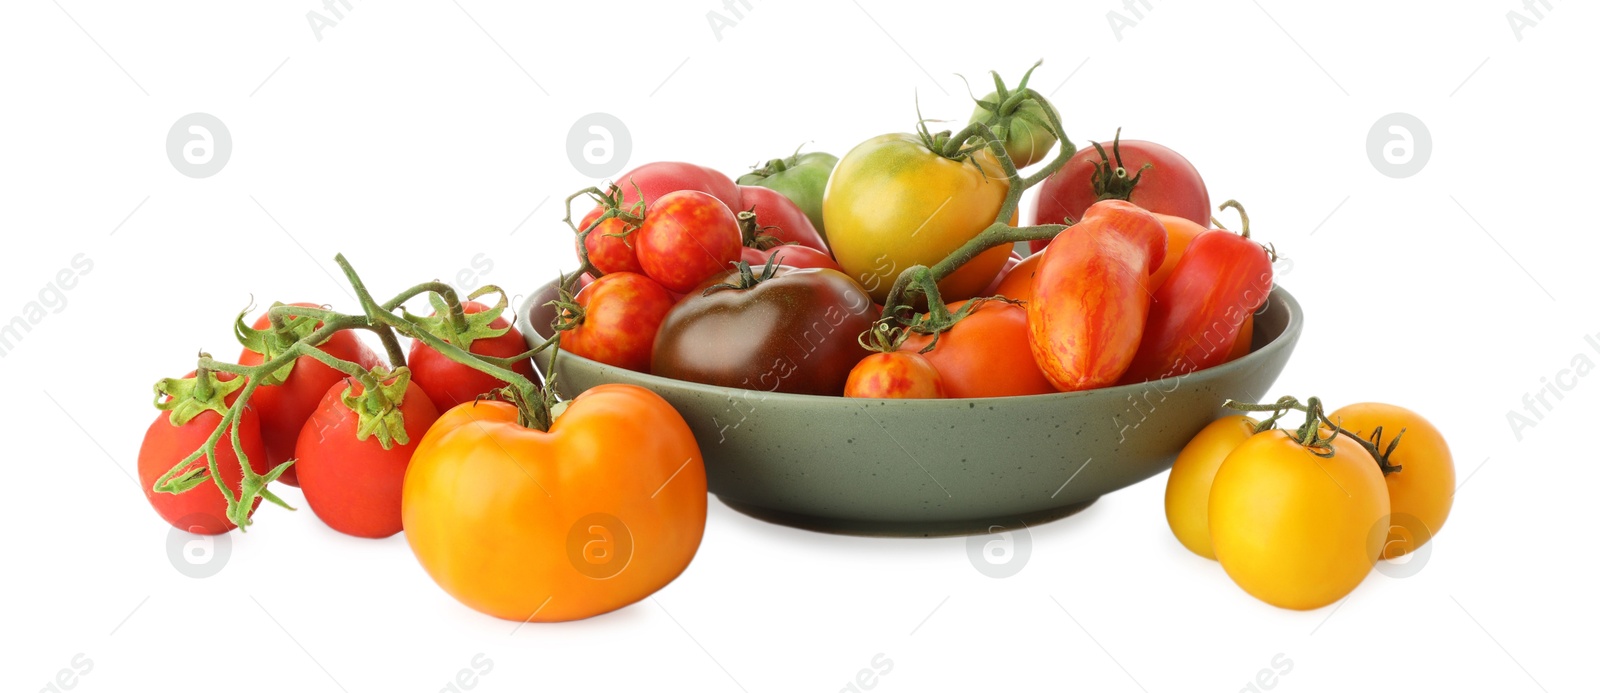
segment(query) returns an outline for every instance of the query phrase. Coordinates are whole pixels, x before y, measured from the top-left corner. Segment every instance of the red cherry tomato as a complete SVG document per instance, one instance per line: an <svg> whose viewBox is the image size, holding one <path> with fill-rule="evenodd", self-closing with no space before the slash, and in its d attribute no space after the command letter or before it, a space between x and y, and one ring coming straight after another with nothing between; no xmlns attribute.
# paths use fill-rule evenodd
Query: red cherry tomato
<svg viewBox="0 0 1600 693"><path fill-rule="evenodd" d="M506 386L505 381L449 359L419 340L412 343L408 356L412 382L423 390L438 410L443 411L458 404L474 401L481 395ZM505 318L497 316L481 325L481 331L504 331L497 335L465 335L449 341L473 354L503 358L515 356L527 350L526 343L518 330L513 329ZM530 358L516 363L511 370L530 379L535 378ZM487 311L490 307L475 301L463 301L461 305L465 314L474 315Z"/></svg>
<svg viewBox="0 0 1600 693"><path fill-rule="evenodd" d="M651 204L640 227L635 233L635 248L645 273L664 287L675 292L687 292L712 276L725 273L740 256L742 237L735 217L728 207L709 194L693 191L679 191L664 195Z"/></svg>
<svg viewBox="0 0 1600 693"><path fill-rule="evenodd" d="M827 247L811 221L795 203L781 193L764 187L740 186L742 206L734 211L747 210L753 211L760 232L777 238L787 244L797 244L825 252Z"/></svg>
<svg viewBox="0 0 1600 693"><path fill-rule="evenodd" d="M585 244L591 264L602 273L625 272L642 272L630 237L618 236L628 232L628 225L621 218L610 218L598 226L586 237ZM604 211L603 207L597 206L586 215L578 227L580 231L589 227Z"/></svg>
<svg viewBox="0 0 1600 693"><path fill-rule="evenodd" d="M741 251L741 259L754 267L763 267L771 256L776 255L780 265L798 268L824 268L842 271L832 257L826 253L803 245L781 245L767 250L745 247Z"/></svg>
<svg viewBox="0 0 1600 693"><path fill-rule="evenodd" d="M1058 389L1071 392L1115 384L1130 364L1140 344L1151 300L1144 281L1164 260L1166 232L1154 216L1130 202L1109 199L1089 207L1082 220L1052 239L1034 275L1031 298L1027 305L1031 352L1040 368Z"/></svg>
<svg viewBox="0 0 1600 693"><path fill-rule="evenodd" d="M363 406L364 387L353 378L338 382L329 389L298 437L295 464L307 504L329 527L346 534L369 538L383 538L402 530L401 506L403 481L414 449L440 414L425 392L408 378L402 385L397 374L383 383L393 392L386 392L388 405L394 407L382 422L387 425L361 439L363 425L376 416L351 408Z"/></svg>
<svg viewBox="0 0 1600 693"><path fill-rule="evenodd" d="M843 393L845 397L889 399L925 399L945 397L945 391L940 373L921 355L914 352L897 351L889 353L875 353L862 359L849 373Z"/></svg>
<svg viewBox="0 0 1600 693"><path fill-rule="evenodd" d="M174 466L203 445L221 421L222 415L213 409L203 409L185 420L178 410L161 412L147 430L138 455L138 475L146 498L161 518L176 528L196 534L216 535L231 531L236 525L226 517L227 503L212 480L179 494L153 492L155 483ZM235 423L240 441L253 471L258 474L266 474L268 453L261 434L259 415L253 406L246 406ZM243 475L241 465L232 445L230 430L217 446L216 464L219 474L236 499L240 496ZM217 373L213 382L217 387L234 379L235 374ZM231 406L238 394L237 390L226 395L219 407ZM183 471L207 467L206 458L200 457ZM252 405L263 388L259 388L250 401ZM260 501L259 496L252 506L252 513ZM183 420L181 424L174 422L174 415Z"/></svg>
<svg viewBox="0 0 1600 693"><path fill-rule="evenodd" d="M1039 185L1039 196L1034 219L1028 223L1062 223L1066 219L1080 220L1091 205L1101 199L1122 199L1132 202L1150 212L1179 216L1209 229L1211 214L1210 198L1200 174L1188 160L1170 148L1148 141L1114 139L1110 145L1102 145L1105 155L1094 147L1088 147L1074 154L1063 167ZM1035 241L1030 244L1036 252L1046 246L1047 241ZM1129 184L1137 175L1137 183L1129 188ZM1117 176L1117 170L1125 171L1125 176Z"/></svg>
<svg viewBox="0 0 1600 693"><path fill-rule="evenodd" d="M583 314L577 326L563 333L561 340L561 349L582 357L639 372L649 372L653 344L662 321L676 302L670 293L649 277L636 273L623 272L604 275L579 292L574 300Z"/></svg>
<svg viewBox="0 0 1600 693"><path fill-rule="evenodd" d="M300 356L294 361L289 374L280 385L260 385L248 402L261 416L261 433L266 445L268 468L275 467L293 457L300 429L311 415L330 386L343 378L343 374L310 356ZM367 369L384 363L378 355L358 339L353 331L341 331L335 333L318 347L338 359L354 362ZM246 366L258 365L270 359L247 346L240 354L239 364ZM298 486L295 467L291 466L280 476L279 481L292 486ZM254 322L253 329L258 331L271 329L270 317L264 313ZM301 302L289 305L315 308L317 304Z"/></svg>

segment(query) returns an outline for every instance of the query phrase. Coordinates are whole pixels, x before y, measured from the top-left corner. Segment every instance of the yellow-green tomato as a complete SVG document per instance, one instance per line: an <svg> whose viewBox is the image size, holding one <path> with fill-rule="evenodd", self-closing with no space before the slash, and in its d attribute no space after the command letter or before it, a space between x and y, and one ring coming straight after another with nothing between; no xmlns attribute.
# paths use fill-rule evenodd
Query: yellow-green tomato
<svg viewBox="0 0 1600 693"><path fill-rule="evenodd" d="M917 134L891 134L875 137L853 148L835 167L824 194L823 211L829 245L840 266L879 302L885 299L900 272L914 265L933 266L995 222L1011 183L998 162L989 150L978 150L956 161L929 149ZM1003 267L1012 249L1005 245L983 252L939 283L940 294L946 302L971 298L986 288Z"/></svg>
<svg viewBox="0 0 1600 693"><path fill-rule="evenodd" d="M1209 496L1214 479L1225 458L1255 433L1258 422L1244 415L1231 415L1216 420L1204 427L1179 453L1170 473L1165 498L1166 517L1175 537L1189 550L1202 557L1215 560L1208 521Z"/></svg>
<svg viewBox="0 0 1600 693"><path fill-rule="evenodd" d="M1388 461L1401 469L1384 476L1393 514L1383 552L1384 559L1395 559L1421 547L1442 527L1451 509L1455 487L1455 470L1450 450L1440 431L1420 414L1398 406L1379 403L1359 403L1340 408L1329 415L1330 420L1365 439L1369 439L1377 427L1383 427L1379 450L1387 450L1390 441L1404 431Z"/></svg>
<svg viewBox="0 0 1600 693"><path fill-rule="evenodd" d="M1353 590L1367 576L1382 550L1384 532L1374 531L1390 514L1388 491L1376 461L1357 443L1341 434L1320 450L1306 447L1284 430L1274 430L1251 437L1227 456L1215 477L1209 498L1208 520L1214 553L1230 577L1250 595L1281 608L1308 610L1330 605ZM1331 450L1331 457L1318 456Z"/></svg>

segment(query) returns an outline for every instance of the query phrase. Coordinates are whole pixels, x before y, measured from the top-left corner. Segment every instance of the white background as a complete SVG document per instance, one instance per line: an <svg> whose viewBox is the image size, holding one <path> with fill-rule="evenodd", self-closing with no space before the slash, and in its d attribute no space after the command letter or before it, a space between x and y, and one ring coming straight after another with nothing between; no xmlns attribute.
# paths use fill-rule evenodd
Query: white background
<svg viewBox="0 0 1600 693"><path fill-rule="evenodd" d="M41 691L80 653L93 664L73 690L441 691L480 653L494 664L472 690L842 690L880 653L894 664L873 690L1241 691L1280 654L1294 664L1274 690L1579 690L1592 654L1594 447L1583 441L1600 411L1600 377L1579 378L1537 426L1514 434L1506 414L1580 355L1600 363L1583 336L1600 333L1593 273L1595 9L1559 0L1539 18L1512 0L1436 3L1165 2L1134 14L1119 2L899 4L883 0L722 3L357 2L317 39L305 16L322 2L236 3L8 2L0 25L1 175L0 321L10 321L80 252L94 267L0 362L9 487L0 514L7 557L0 688ZM131 481L154 380L186 372L197 349L233 356L230 319L249 302L310 300L355 307L331 275L333 254L344 251L380 295L431 277L451 280L481 252L493 268L471 279L526 292L572 262L559 200L589 183L567 157L567 130L584 113L609 112L625 122L634 147L629 163L689 158L732 174L801 145L840 154L870 136L914 127L914 96L927 116L964 120L971 109L959 73L982 86L991 67L1012 78L1042 56L1034 85L1053 98L1077 144L1123 132L1176 147L1202 170L1214 198L1246 201L1257 234L1295 262L1282 281L1305 305L1308 327L1274 394L1395 402L1427 414L1451 440L1462 488L1421 572L1402 580L1375 573L1340 606L1300 614L1255 601L1172 539L1161 512L1165 475L1102 499L1081 515L1032 529L1030 559L1014 578L989 579L972 567L963 538L887 540L827 536L752 521L713 501L701 553L683 576L647 601L585 622L520 627L469 611L431 584L399 536L377 542L346 538L302 512L264 507L217 577L195 580L176 572L165 551L168 532ZM192 111L216 115L232 134L232 159L209 179L180 176L164 153L168 128ZM1365 151L1369 128L1392 111L1416 115L1431 134L1431 159L1417 176L1382 176ZM1536 24L1516 35L1506 17L1514 9ZM714 9L733 21L716 35L706 17ZM1136 24L1113 33L1111 10Z"/></svg>

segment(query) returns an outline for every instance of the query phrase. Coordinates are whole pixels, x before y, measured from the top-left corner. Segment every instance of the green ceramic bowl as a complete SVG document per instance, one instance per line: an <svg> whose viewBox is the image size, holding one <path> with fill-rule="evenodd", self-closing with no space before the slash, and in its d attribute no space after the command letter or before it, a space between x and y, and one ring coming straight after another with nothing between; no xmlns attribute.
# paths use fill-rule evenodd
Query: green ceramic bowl
<svg viewBox="0 0 1600 693"><path fill-rule="evenodd" d="M1223 413L1223 399L1260 400L1283 369L1302 331L1302 309L1288 292L1276 287L1255 322L1253 350L1241 359L1174 380L1080 392L1003 398L927 400L867 400L740 390L669 379L612 367L564 352L557 355L558 389L565 398L602 383L630 383L651 389L676 407L691 427L703 452L710 491L731 507L764 520L820 531L880 535L942 535L984 532L994 525L1013 527L1071 515L1105 493L1121 489L1168 469L1185 443L1206 424ZM531 340L550 330L552 287L548 285L520 305L519 325ZM547 373L549 356L538 365Z"/></svg>

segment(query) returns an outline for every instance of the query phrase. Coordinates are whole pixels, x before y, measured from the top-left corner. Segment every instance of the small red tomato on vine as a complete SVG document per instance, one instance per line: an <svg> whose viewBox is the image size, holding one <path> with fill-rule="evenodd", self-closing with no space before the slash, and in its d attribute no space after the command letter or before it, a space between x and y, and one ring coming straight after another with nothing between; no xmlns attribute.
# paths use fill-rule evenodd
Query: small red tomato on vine
<svg viewBox="0 0 1600 693"><path fill-rule="evenodd" d="M428 318L411 318L448 343L476 355L497 358L510 358L528 351L523 338L502 315L507 303L504 293L500 291L500 299L493 308L472 300L461 302L462 314L459 322L451 316L449 308L436 293L429 296L435 310ZM407 359L412 381L424 391L437 409L442 411L506 386L506 381L450 359L420 340L412 343ZM510 370L531 379L534 375L531 358L515 361ZM478 293L499 291L493 287L486 287Z"/></svg>
<svg viewBox="0 0 1600 693"><path fill-rule="evenodd" d="M336 531L359 537L383 538L402 530L401 506L403 481L415 447L440 414L426 394L413 380L405 367L391 373L379 367L370 374L380 386L368 392L359 380L351 378L333 384L304 426L297 441L295 465L307 503L321 520Z"/></svg>
<svg viewBox="0 0 1600 693"><path fill-rule="evenodd" d="M273 467L292 459L299 432L331 385L343 378L343 374L313 357L304 355L270 375L253 394L250 404L261 416L261 433L267 447L268 465ZM240 313L235 324L236 336L244 348L239 357L239 365L254 366L267 362L322 325L314 316L283 310L282 329L272 326L270 310L249 327L244 324L245 311ZM382 359L351 332L341 331L333 334L317 347L329 355L342 360L354 362L367 369L383 364ZM291 466L279 479L285 484L298 486L295 469ZM317 303L293 303L295 307L318 309Z"/></svg>
<svg viewBox="0 0 1600 693"><path fill-rule="evenodd" d="M905 338L905 330L881 322L874 325L869 337L863 336L862 345L876 352L864 358L853 367L848 376L843 393L845 397L888 399L933 399L946 397L942 376L927 359L917 352L897 350Z"/></svg>
<svg viewBox="0 0 1600 693"><path fill-rule="evenodd" d="M212 477L205 454L195 456L218 426L246 382L233 374L203 371L183 379L166 379L155 385L158 396L157 407L162 410L146 431L138 456L138 476L146 498L160 517L175 528L197 534L221 534L236 528L228 516L228 504ZM261 435L259 416L254 408L243 408L216 445L215 471L235 499L240 498L243 475L240 459L231 441L236 436L255 474L268 474L267 451ZM180 493L158 492L156 486L171 481L184 490ZM175 472L174 467L190 456L196 459ZM260 504L259 496L251 506L251 513Z"/></svg>
<svg viewBox="0 0 1600 693"><path fill-rule="evenodd" d="M649 372L652 348L659 328L676 301L666 289L645 275L628 272L620 272L605 275L591 283L570 300L555 302L560 311L556 327L562 333L560 345L563 350L599 362L639 372Z"/></svg>
<svg viewBox="0 0 1600 693"><path fill-rule="evenodd" d="M624 219L613 217L602 222L590 231L583 241L590 263L602 273L625 272L642 272L630 235L634 230ZM587 229L604 213L604 207L598 205L586 215L578 227L579 231Z"/></svg>

